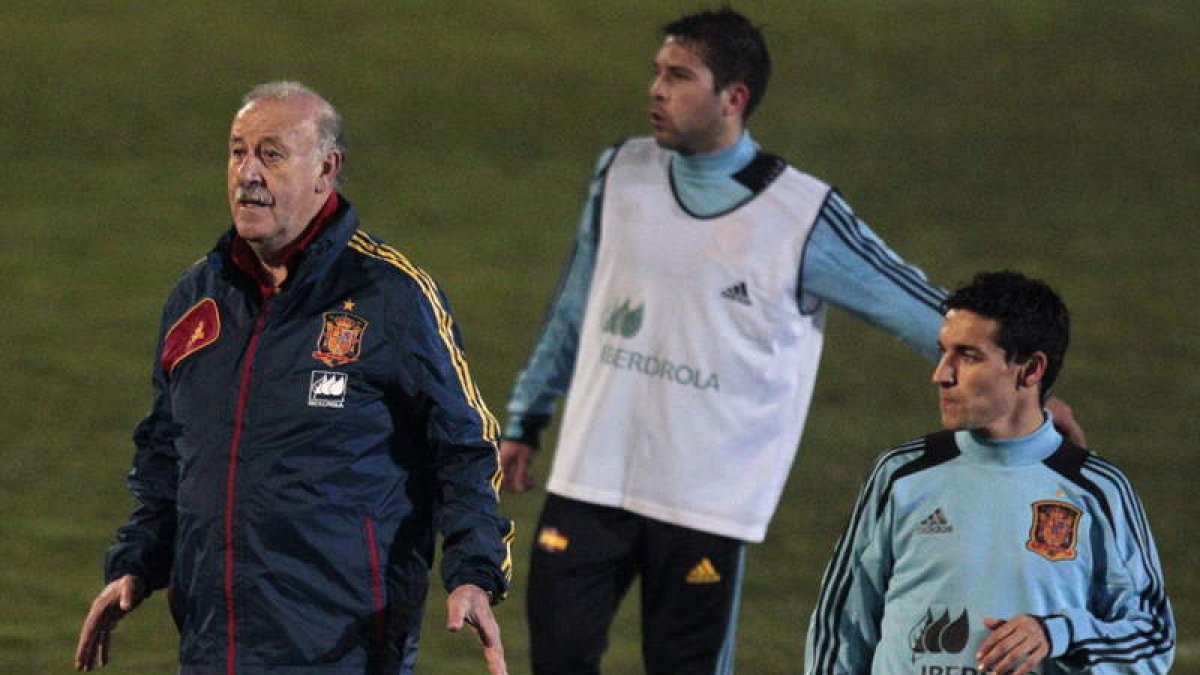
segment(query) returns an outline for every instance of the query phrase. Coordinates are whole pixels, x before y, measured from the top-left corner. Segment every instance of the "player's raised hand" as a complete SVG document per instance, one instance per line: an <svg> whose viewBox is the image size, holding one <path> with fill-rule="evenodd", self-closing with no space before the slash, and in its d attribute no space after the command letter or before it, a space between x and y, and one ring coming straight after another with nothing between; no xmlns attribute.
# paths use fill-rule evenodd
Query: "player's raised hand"
<svg viewBox="0 0 1200 675"><path fill-rule="evenodd" d="M492 611L489 595L479 587L472 584L465 584L453 589L447 600L447 630L458 633L464 626L469 626L478 638L482 646L490 675L508 675L500 635L500 629Z"/></svg>
<svg viewBox="0 0 1200 675"><path fill-rule="evenodd" d="M81 671L88 671L107 665L111 656L111 635L117 624L123 617L137 607L145 596L143 584L136 576L126 575L108 584L93 601L82 626L75 655L75 669Z"/></svg>
<svg viewBox="0 0 1200 675"><path fill-rule="evenodd" d="M535 484L529 472L536 450L528 444L512 440L502 440L500 447L500 460L503 473L502 488L507 491L518 492L523 492L532 488Z"/></svg>

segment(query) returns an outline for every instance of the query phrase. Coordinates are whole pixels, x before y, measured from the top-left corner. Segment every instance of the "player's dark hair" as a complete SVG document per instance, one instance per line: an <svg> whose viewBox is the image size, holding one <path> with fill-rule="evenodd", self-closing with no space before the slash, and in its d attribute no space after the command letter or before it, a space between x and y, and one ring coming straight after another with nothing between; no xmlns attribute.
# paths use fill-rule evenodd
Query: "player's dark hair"
<svg viewBox="0 0 1200 675"><path fill-rule="evenodd" d="M665 36L672 36L697 47L698 55L713 74L715 91L720 91L733 82L743 82L750 92L742 120L748 119L766 92L771 69L771 61L765 40L760 30L745 17L728 7L687 15L663 26L662 31Z"/></svg>
<svg viewBox="0 0 1200 675"><path fill-rule="evenodd" d="M1046 372L1040 383L1040 395L1045 400L1062 367L1069 341L1070 321L1068 310L1059 296L1045 283L1012 271L980 272L966 285L952 292L942 304L943 312L955 309L962 309L996 321L998 325L997 343L1004 351L1009 362L1024 362L1038 350L1047 355Z"/></svg>

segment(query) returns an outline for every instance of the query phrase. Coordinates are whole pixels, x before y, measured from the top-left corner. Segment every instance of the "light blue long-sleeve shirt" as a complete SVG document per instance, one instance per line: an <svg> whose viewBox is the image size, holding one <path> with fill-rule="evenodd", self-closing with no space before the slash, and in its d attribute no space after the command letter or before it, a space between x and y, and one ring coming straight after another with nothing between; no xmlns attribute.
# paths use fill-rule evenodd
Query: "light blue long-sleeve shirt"
<svg viewBox="0 0 1200 675"><path fill-rule="evenodd" d="M937 361L937 335L942 319L939 306L946 292L928 282L924 272L901 259L861 220L837 191L831 191L815 222L802 257L797 298L803 312L812 312L812 304L821 300L842 308L873 325L886 330L932 361ZM508 406L507 436L535 444L539 433L549 421L558 398L566 394L570 383L600 235L599 218L607 169L619 145L606 150L597 162L581 216L572 254L563 274L528 365L518 376ZM671 179L677 199L685 210L698 217L708 217L734 210L755 195L736 175L759 154L759 147L745 131L739 141L727 149L709 155L672 156Z"/></svg>
<svg viewBox="0 0 1200 675"><path fill-rule="evenodd" d="M1175 627L1157 553L1143 507L1127 478L1116 466L1063 440L1048 418L1038 430L1021 438L993 441L967 431L943 432L895 447L881 456L861 493L846 530L826 570L807 638L806 675L852 675L862 673L977 673L974 655L988 634L983 618L1009 619L1026 613L1040 620L1050 641L1050 653L1034 673L1156 674L1168 672L1175 650Z"/></svg>

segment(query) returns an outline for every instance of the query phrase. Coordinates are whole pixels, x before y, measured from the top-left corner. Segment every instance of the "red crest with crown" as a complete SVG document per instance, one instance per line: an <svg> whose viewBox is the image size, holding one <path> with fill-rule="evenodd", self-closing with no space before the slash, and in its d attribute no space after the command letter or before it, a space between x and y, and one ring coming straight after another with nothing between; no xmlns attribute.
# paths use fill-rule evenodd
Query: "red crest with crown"
<svg viewBox="0 0 1200 675"><path fill-rule="evenodd" d="M1059 501L1039 501L1032 504L1033 518L1028 539L1025 545L1027 549L1052 561L1070 560L1076 558L1076 545L1078 537L1078 527L1082 511L1073 504Z"/></svg>
<svg viewBox="0 0 1200 675"><path fill-rule="evenodd" d="M366 320L350 313L340 312L327 312L323 314L322 329L317 341L316 349L311 355L328 366L334 367L348 364L357 361L361 354L363 335L368 324Z"/></svg>

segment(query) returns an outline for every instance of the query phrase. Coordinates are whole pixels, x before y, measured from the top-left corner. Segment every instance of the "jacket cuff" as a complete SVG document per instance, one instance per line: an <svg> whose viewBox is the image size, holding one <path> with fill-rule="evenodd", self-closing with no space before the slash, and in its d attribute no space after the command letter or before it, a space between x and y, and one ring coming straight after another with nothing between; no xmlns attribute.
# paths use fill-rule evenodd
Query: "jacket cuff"
<svg viewBox="0 0 1200 675"><path fill-rule="evenodd" d="M488 595L491 605L497 605L507 597L507 588L503 583L497 585L495 579L484 576L469 574L459 576L446 584L446 589L448 593L461 586L469 584L475 585L485 591Z"/></svg>
<svg viewBox="0 0 1200 675"><path fill-rule="evenodd" d="M147 597L155 590L166 588L170 580L170 574L169 569L161 573L153 573L139 560L135 551L119 543L111 547L106 553L104 568L104 583L108 584L126 575L132 575L139 578L142 583Z"/></svg>
<svg viewBox="0 0 1200 675"><path fill-rule="evenodd" d="M1035 617L1041 625L1050 645L1050 652L1047 657L1054 658L1061 657L1069 648L1073 638L1071 624L1065 616L1059 615Z"/></svg>
<svg viewBox="0 0 1200 675"><path fill-rule="evenodd" d="M544 414L531 414L527 415L511 415L505 430L505 438L523 443L537 449L540 445L540 439L541 433L550 422L551 416Z"/></svg>

